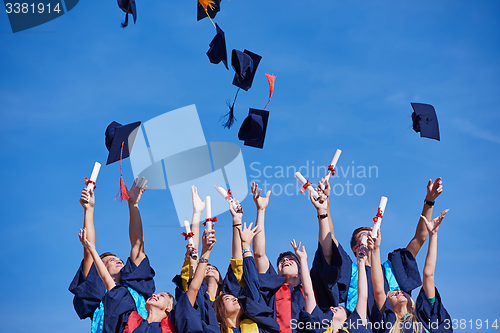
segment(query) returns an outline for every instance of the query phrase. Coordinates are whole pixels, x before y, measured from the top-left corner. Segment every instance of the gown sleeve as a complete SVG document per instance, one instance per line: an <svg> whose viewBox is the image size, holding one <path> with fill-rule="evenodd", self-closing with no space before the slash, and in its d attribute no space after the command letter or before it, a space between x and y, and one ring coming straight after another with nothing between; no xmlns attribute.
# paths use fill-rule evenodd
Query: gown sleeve
<svg viewBox="0 0 500 333"><path fill-rule="evenodd" d="M140 294L146 299L150 297L155 291L155 286L154 279L155 273L150 264L148 257L145 257L142 261L137 267L129 257L126 264L121 271L121 276L122 282L136 291Z"/></svg>
<svg viewBox="0 0 500 333"><path fill-rule="evenodd" d="M83 272L83 260L78 270L68 289L72 293L74 294L73 305L80 319L92 318L94 311L98 308L103 297L106 292L106 289L93 263L87 277Z"/></svg>

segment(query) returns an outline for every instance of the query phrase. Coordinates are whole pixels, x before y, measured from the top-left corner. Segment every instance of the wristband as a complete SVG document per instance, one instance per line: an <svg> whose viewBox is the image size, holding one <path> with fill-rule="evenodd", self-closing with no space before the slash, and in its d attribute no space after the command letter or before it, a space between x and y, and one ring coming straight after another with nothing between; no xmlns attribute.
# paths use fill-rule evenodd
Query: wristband
<svg viewBox="0 0 500 333"><path fill-rule="evenodd" d="M435 201L429 201L425 199L424 198L424 203L432 207L435 203Z"/></svg>
<svg viewBox="0 0 500 333"><path fill-rule="evenodd" d="M251 252L251 248L247 248L243 250L242 253L243 255L248 252Z"/></svg>
<svg viewBox="0 0 500 333"><path fill-rule="evenodd" d="M320 219L323 219L328 217L328 213L325 214L319 215L316 216Z"/></svg>
<svg viewBox="0 0 500 333"><path fill-rule="evenodd" d="M198 262L201 263L207 263L210 261L206 258L202 257L201 256Z"/></svg>

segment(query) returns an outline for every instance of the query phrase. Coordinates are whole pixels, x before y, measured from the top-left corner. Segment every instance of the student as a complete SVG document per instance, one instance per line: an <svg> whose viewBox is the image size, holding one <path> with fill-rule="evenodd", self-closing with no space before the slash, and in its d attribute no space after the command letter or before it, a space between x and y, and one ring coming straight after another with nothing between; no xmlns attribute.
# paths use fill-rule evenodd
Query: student
<svg viewBox="0 0 500 333"><path fill-rule="evenodd" d="M255 236L253 244L256 266L259 273L260 287L261 293L269 306L273 309L276 320L279 324L281 333L295 333L296 329L292 327L292 320L298 320L300 311L305 309L305 300L303 292L302 279L300 273L300 262L296 255L292 252L288 251L281 253L277 260L277 274L270 263L268 258L265 253L265 211L268 205L271 191L268 191L265 197L261 197L262 189L258 190L258 185L254 182L251 187L254 201L257 208L257 213L256 226L261 232ZM327 309L324 319L331 318L331 312Z"/></svg>
<svg viewBox="0 0 500 333"><path fill-rule="evenodd" d="M168 293L164 293L152 294L145 303L147 314L145 319L139 314L134 297L126 286L121 284L117 284L114 278L97 252L94 245L88 241L86 229L80 229L79 237L82 244L91 255L98 273L106 288L107 292L104 297L103 301L104 307L104 320L103 333L133 333L140 333L144 332L153 333L170 333L175 332L173 323L168 315L172 309L173 305L173 297Z"/></svg>
<svg viewBox="0 0 500 333"><path fill-rule="evenodd" d="M417 298L416 305L411 298L406 292L399 290L393 290L386 294L384 288L382 268L380 262L380 252L379 248L381 241L380 231L379 229L377 239L373 239L370 234L368 241L372 259L373 268L372 276L375 299L379 311L375 311L372 315L372 322L378 322L382 324L379 332L384 332L397 333L401 332L408 333L418 333L423 332L423 328L429 332L433 333L440 332L452 332L451 318L444 307L441 301L441 297L434 283L434 277L437 254L437 232L444 217L448 210L445 210L436 218L429 222L425 216L421 216L429 235L428 249L423 272L423 285ZM390 306L386 306L386 300Z"/></svg>
<svg viewBox="0 0 500 333"><path fill-rule="evenodd" d="M243 261L243 286L236 295L224 293L217 298L213 304L219 325L221 333L248 333L252 332L269 333L278 333L280 329L277 323L273 318L273 310L266 304L259 291L259 280L256 265L252 255L251 246L252 239L260 232L257 227L252 229L252 222L247 228L246 223L234 227L240 235Z"/></svg>
<svg viewBox="0 0 500 333"><path fill-rule="evenodd" d="M415 258L421 247L427 237L427 232L422 217L418 223L414 237L409 243L406 248L393 251L388 255L389 259L383 264L385 276L385 286L386 290L391 290L400 289L409 292L421 285L421 280L418 274L418 269ZM337 283L337 288L330 288L331 298L338 297L339 302L346 302L346 307L351 311L354 309L357 297L357 278L358 272L357 265L352 262L349 256L340 245L335 236L333 225L330 215L328 216L332 239L337 248L341 258L341 261L332 261L332 265L339 267L339 275ZM427 185L427 194L424 201L424 206L422 210L422 215L430 219L434 203L437 198L442 193L443 189L441 178L440 177L433 181L430 179ZM350 246L354 254L359 247L362 237L368 235L371 229L367 227L362 227L354 230L351 240ZM366 265L366 272L368 279L368 313L370 314L374 306L373 289L371 282L371 256L369 253ZM330 190L329 182L319 184L320 189L328 198ZM321 288L318 284L318 279L313 273L313 282L314 288ZM330 211L328 202L328 212ZM334 255L332 259L337 258Z"/></svg>
<svg viewBox="0 0 500 333"><path fill-rule="evenodd" d="M136 178L128 193L129 197L128 202L130 218L129 227L129 233L131 245L130 256L126 264L110 252L103 253L100 258L116 284L127 284L137 301L137 306L140 313L145 314L145 299L149 298L155 289L153 277L155 272L150 268L149 261L144 252L144 244L141 218L138 204L143 193L147 188L147 180ZM104 315L102 301L106 288L97 271L93 259L88 250L84 247L84 258L69 288L75 296L73 301L75 309L81 320L88 317L92 319L92 332L102 332ZM89 242L95 245L95 235L93 219L95 196L93 190L88 193L84 188L80 198L80 203L84 209L84 228Z"/></svg>

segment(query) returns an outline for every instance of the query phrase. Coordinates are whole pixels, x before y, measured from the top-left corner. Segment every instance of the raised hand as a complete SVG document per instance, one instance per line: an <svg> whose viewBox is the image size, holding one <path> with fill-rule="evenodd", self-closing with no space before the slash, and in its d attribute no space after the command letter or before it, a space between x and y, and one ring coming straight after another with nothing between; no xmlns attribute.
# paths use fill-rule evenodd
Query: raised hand
<svg viewBox="0 0 500 333"><path fill-rule="evenodd" d="M310 193L310 199L315 208L320 212L320 211L323 212L323 213L328 211L328 203L327 199L328 199L326 195L320 191L318 193L320 197L318 200L315 200L312 193Z"/></svg>
<svg viewBox="0 0 500 333"><path fill-rule="evenodd" d="M377 238L374 239L371 234L371 232L368 233L367 238L367 245L369 250L372 251L373 251L379 248L381 243L381 233L379 228L377 231Z"/></svg>
<svg viewBox="0 0 500 333"><path fill-rule="evenodd" d="M238 231L240 235L242 246L244 248L246 248L250 246L250 244L255 236L256 235L262 231L263 230L256 230L259 228L256 226L252 229L253 222L250 223L248 227L247 226L245 221L241 226L237 226L236 228Z"/></svg>
<svg viewBox="0 0 500 333"><path fill-rule="evenodd" d="M197 249L196 248L193 244L189 244L189 242L186 246L186 252L185 257L189 259L190 260L196 260L194 259L193 259L193 255L198 253Z"/></svg>
<svg viewBox="0 0 500 333"><path fill-rule="evenodd" d="M304 246L303 245L301 249L301 241L297 246L295 239L293 239L290 243L295 253L299 259L301 263L305 261L307 261L307 254Z"/></svg>
<svg viewBox="0 0 500 333"><path fill-rule="evenodd" d="M211 230L209 231L205 229L202 238L202 255L206 253L211 251L216 242L215 234L215 230ZM207 240L211 241L211 244L207 244Z"/></svg>
<svg viewBox="0 0 500 333"><path fill-rule="evenodd" d="M328 198L330 194L330 189L331 191L330 185L328 180L325 180L325 178L321 178L321 180L322 181L318 182L318 186L316 189L318 193L324 193L324 195Z"/></svg>
<svg viewBox="0 0 500 333"><path fill-rule="evenodd" d="M145 178L143 176L140 180L138 179L140 178L136 177L132 186L128 191L129 200L128 198L128 200L129 204L138 205L138 204L143 192L147 189L147 180L143 179Z"/></svg>
<svg viewBox="0 0 500 333"><path fill-rule="evenodd" d="M445 209L440 215L429 222L425 216L421 215L422 220L423 219L429 233L430 234L437 234L440 225L446 214L449 210L450 209Z"/></svg>
<svg viewBox="0 0 500 333"><path fill-rule="evenodd" d="M236 220L241 222L243 211L242 207L239 203L239 201L236 201L237 208L236 210L234 209L232 204L229 204L229 209L233 217L233 221L235 221Z"/></svg>
<svg viewBox="0 0 500 333"><path fill-rule="evenodd" d="M193 213L200 213L204 210L205 206L205 201L201 201L201 200L197 192L197 188L193 185L191 186L192 194L192 199L193 209Z"/></svg>
<svg viewBox="0 0 500 333"><path fill-rule="evenodd" d="M430 178L429 181L427 185L427 191L426 200L431 201L435 201L438 196L442 193L443 189L442 183L442 179L443 178L439 177L435 180L433 182Z"/></svg>
<svg viewBox="0 0 500 333"><path fill-rule="evenodd" d="M265 210L267 207L269 203L270 193L271 195L271 189L267 192L265 197L261 196L262 189L258 190L258 186L259 185L254 182L252 182L251 189L253 197L253 199L256 205L258 210Z"/></svg>
<svg viewBox="0 0 500 333"><path fill-rule="evenodd" d="M95 204L95 198L94 194L93 189L90 189L88 193L85 187L82 191L81 196L79 201L83 208L87 210L88 209L93 208Z"/></svg>
<svg viewBox="0 0 500 333"><path fill-rule="evenodd" d="M90 252L92 249L95 250L95 244L90 243L87 238L87 231L85 227L83 230L81 228L78 235L80 240L80 241L84 247L86 249Z"/></svg>

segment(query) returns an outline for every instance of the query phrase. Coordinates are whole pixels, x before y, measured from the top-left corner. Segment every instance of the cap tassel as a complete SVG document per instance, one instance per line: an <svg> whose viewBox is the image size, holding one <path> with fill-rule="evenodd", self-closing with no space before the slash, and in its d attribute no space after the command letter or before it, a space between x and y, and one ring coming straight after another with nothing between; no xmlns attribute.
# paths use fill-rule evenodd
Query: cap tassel
<svg viewBox="0 0 500 333"><path fill-rule="evenodd" d="M271 98L273 94L274 88L274 84L276 76L269 74L265 73L267 74L265 74L268 80L270 89L269 97L268 101L263 110L265 110L267 106L271 100Z"/></svg>
<svg viewBox="0 0 500 333"><path fill-rule="evenodd" d="M214 9L215 2L212 0L198 0L199 4L203 7L207 16L210 20L214 26L215 27L216 27L213 21L208 12L208 8L209 6L211 10L215 10Z"/></svg>
<svg viewBox="0 0 500 333"><path fill-rule="evenodd" d="M119 196L121 203L123 200L127 200L129 199L128 190L125 184L123 179L122 168L122 156L123 152L124 142L122 142L120 157L120 189L118 194L117 197Z"/></svg>
<svg viewBox="0 0 500 333"><path fill-rule="evenodd" d="M238 93L239 92L241 88L238 88L233 102L231 106L229 100L227 101L227 105L229 108L229 112L224 115L223 117L227 119L226 120L223 125L224 128L228 129L232 128L231 127L234 123L236 119L234 116L234 106Z"/></svg>

